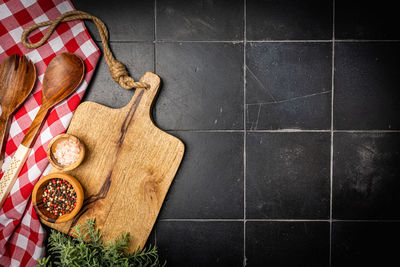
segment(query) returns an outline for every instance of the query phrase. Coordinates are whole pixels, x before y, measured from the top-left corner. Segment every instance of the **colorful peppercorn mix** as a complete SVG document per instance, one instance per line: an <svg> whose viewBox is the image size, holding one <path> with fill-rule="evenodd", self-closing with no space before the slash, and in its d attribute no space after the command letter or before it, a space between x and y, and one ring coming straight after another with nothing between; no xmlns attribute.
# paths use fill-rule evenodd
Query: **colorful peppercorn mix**
<svg viewBox="0 0 400 267"><path fill-rule="evenodd" d="M51 180L50 181L47 186L43 193L42 201L46 210L55 215L60 216L71 212L76 206L76 193L74 189L70 183L65 180L60 179L56 178Z"/></svg>

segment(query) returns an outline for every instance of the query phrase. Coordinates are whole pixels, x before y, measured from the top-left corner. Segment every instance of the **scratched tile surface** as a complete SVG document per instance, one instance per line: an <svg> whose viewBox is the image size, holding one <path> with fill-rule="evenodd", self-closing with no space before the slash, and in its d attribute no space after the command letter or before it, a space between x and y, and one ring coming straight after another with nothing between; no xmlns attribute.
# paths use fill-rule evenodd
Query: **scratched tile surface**
<svg viewBox="0 0 400 267"><path fill-rule="evenodd" d="M246 117L247 130L303 129L330 129L332 58L332 43L255 43L251 42L247 44L246 54L247 58L246 65Z"/></svg>
<svg viewBox="0 0 400 267"><path fill-rule="evenodd" d="M148 243L157 245L168 266L398 266L397 247L389 245L399 239L399 213L400 109L400 38L395 1L295 0L167 0L80 1L72 0L77 8L98 16L106 22L110 32L111 47L117 58L126 64L131 75L137 80L147 71L153 71L162 77L162 87L152 113L154 121L159 127L180 138L187 145L184 159L167 196ZM133 91L126 91L114 83L102 59L84 99L116 108L124 106L132 98ZM89 32L99 41L94 25L88 21Z"/></svg>
<svg viewBox="0 0 400 267"><path fill-rule="evenodd" d="M157 1L157 23L156 27L157 33L157 38L160 40L213 40L243 40L243 28L244 24L243 17L243 0L237 0L201 1L173 0Z"/></svg>
<svg viewBox="0 0 400 267"><path fill-rule="evenodd" d="M156 43L156 72L162 77L165 90L160 91L159 99L153 113L156 124L167 130L236 130L243 129L243 69L243 45L239 43L229 43L169 42L169 43Z"/></svg>
<svg viewBox="0 0 400 267"><path fill-rule="evenodd" d="M327 39L331 39L332 35L332 9L333 1L329 0L303 0L301 1L291 0L269 1L261 0L247 0L247 12L246 16L247 24L247 40L311 40L315 39L320 40Z"/></svg>
<svg viewBox="0 0 400 267"><path fill-rule="evenodd" d="M338 219L383 219L387 220L400 219L400 211L399 207L400 199L400 195L398 191L400 187L400 180L398 179L400 175L400 135L397 133L335 133L334 138L333 209L333 218Z"/></svg>

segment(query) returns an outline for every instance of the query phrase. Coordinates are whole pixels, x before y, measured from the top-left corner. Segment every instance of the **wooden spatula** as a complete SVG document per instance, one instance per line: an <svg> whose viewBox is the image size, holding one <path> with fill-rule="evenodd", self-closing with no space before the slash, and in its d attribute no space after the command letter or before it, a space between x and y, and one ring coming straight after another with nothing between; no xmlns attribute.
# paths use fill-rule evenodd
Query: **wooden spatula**
<svg viewBox="0 0 400 267"><path fill-rule="evenodd" d="M36 80L36 71L33 63L24 56L12 55L3 61L0 67L0 103L1 107L0 126L0 169L4 159L4 151L12 116L14 113L28 97L32 90Z"/></svg>
<svg viewBox="0 0 400 267"><path fill-rule="evenodd" d="M52 60L47 68L43 79L42 92L42 104L35 118L23 139L4 175L0 181L0 208L1 208L17 178L19 173L27 158L39 133L43 123L49 112L54 106L64 100L74 92L82 81L84 74L84 63L79 57L71 53L64 53L59 55L58 55Z"/></svg>

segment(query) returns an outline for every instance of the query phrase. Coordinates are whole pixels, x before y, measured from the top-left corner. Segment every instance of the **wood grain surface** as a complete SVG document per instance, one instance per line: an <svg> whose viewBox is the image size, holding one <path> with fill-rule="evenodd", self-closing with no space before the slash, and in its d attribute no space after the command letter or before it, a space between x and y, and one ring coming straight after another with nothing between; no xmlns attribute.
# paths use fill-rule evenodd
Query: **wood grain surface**
<svg viewBox="0 0 400 267"><path fill-rule="evenodd" d="M0 124L0 167L2 166L4 155L5 144L7 140L9 130L11 122L11 118L14 113L30 95L36 80L36 70L34 64L24 56L12 55L3 61L0 66L0 103L1 107Z"/></svg>
<svg viewBox="0 0 400 267"><path fill-rule="evenodd" d="M72 53L67 52L58 55L52 59L47 68L44 75L42 87L42 103L39 110L24 137L21 143L23 146L31 148L34 144L36 139L40 131L44 121L47 115L52 108L59 103L64 100L74 92L75 92L82 81L85 73L84 68L85 65L80 57Z"/></svg>
<svg viewBox="0 0 400 267"><path fill-rule="evenodd" d="M64 223L54 224L43 221L46 225L70 235L72 226L84 223L86 219L96 218L96 223L106 241L118 237L124 232L129 232L133 238L129 245L131 251L144 246L155 222L165 197L182 159L184 152L184 145L180 140L156 127L151 118L151 107L160 85L160 77L148 71L139 81L150 84L150 89L137 89L129 104L120 109L113 109L91 102L84 102L77 108L67 132L76 136L86 145L86 158L80 166L68 173L77 178L81 183L85 192L85 200L81 211L75 219ZM54 168L52 172L58 171Z"/></svg>

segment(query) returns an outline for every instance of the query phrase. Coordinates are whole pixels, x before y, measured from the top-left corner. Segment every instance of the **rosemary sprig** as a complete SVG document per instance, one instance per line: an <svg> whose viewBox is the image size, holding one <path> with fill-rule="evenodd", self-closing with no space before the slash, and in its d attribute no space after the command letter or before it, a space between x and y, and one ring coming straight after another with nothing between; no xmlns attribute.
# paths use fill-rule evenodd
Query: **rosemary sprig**
<svg viewBox="0 0 400 267"><path fill-rule="evenodd" d="M160 266L158 251L156 246L150 246L140 251L139 249L131 254L126 252L130 238L129 233L123 234L111 242L109 240L105 246L102 242L102 237L98 229L95 229L95 219L89 219L85 224L74 226L75 237L71 237L53 229L48 240L49 244L48 256L38 261L38 267L64 266L86 266L90 267L117 266L152 267L156 267Z"/></svg>

